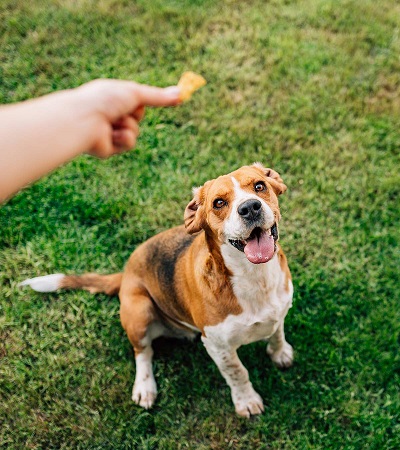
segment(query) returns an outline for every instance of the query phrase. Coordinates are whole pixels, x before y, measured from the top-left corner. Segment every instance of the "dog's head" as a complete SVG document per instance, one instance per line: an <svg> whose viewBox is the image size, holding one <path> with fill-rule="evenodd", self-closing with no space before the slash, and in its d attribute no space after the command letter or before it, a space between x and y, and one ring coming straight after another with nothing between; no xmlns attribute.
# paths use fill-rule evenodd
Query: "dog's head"
<svg viewBox="0 0 400 450"><path fill-rule="evenodd" d="M278 238L278 223L280 216L278 201L278 195L286 191L287 187L277 172L268 168L264 168L260 163L256 163L251 166L245 166L231 173L206 182L203 186L194 189L194 197L185 209L185 225L188 233L192 234L204 230L221 244L228 244L245 253L248 260L255 264L268 262L274 255Z"/></svg>

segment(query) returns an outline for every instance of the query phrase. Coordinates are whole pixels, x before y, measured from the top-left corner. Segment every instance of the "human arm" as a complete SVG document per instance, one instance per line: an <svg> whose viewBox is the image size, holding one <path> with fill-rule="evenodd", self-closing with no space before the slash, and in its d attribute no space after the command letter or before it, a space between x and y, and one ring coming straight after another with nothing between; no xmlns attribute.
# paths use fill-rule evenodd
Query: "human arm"
<svg viewBox="0 0 400 450"><path fill-rule="evenodd" d="M135 145L139 130L138 124L144 114L144 106L171 106L180 103L179 96L180 92L178 87L160 88L143 85L128 81L114 80L95 80L74 89L62 91L24 102L0 107L0 202L5 200L19 189L80 154L85 152L103 158L127 150Z"/></svg>

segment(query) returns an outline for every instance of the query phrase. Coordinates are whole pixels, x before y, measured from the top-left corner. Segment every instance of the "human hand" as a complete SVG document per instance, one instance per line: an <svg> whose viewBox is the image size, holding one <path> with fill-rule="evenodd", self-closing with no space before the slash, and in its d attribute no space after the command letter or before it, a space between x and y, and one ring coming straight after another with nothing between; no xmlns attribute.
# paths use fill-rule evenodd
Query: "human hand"
<svg viewBox="0 0 400 450"><path fill-rule="evenodd" d="M102 79L89 82L75 89L77 99L87 118L91 130L87 153L100 158L105 158L117 153L121 153L134 147L139 133L139 123L145 114L145 106L173 106L180 103L180 89L174 86L162 88L144 85L133 82L109 79Z"/></svg>

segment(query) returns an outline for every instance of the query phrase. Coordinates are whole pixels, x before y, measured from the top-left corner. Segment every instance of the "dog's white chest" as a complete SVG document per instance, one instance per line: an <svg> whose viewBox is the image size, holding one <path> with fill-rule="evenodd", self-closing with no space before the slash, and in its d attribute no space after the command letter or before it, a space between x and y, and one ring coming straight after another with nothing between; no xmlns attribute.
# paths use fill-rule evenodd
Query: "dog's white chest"
<svg viewBox="0 0 400 450"><path fill-rule="evenodd" d="M215 341L225 342L233 347L238 347L253 342L268 338L274 334L279 324L284 318L289 306L285 306L271 299L265 307L256 311L252 308L247 309L238 315L228 315L224 321L217 325L205 327L205 335Z"/></svg>
<svg viewBox="0 0 400 450"><path fill-rule="evenodd" d="M223 341L232 346L236 347L270 337L275 331L286 315L291 305L293 289L289 281L289 291L285 289L286 281L276 256L268 264L256 266L244 259L238 262L236 253L234 259L230 259L230 247L223 252L225 262L233 274L231 278L234 293L243 310L240 315L228 315L225 320L217 325L205 327L205 335L213 340Z"/></svg>
<svg viewBox="0 0 400 450"><path fill-rule="evenodd" d="M263 315L255 316L246 312L243 313L237 316L232 315L228 316L221 326L220 330L218 330L219 334L224 335L230 344L236 347L270 337L275 331L280 321L279 316L281 316L274 311L269 309L269 311L265 311Z"/></svg>

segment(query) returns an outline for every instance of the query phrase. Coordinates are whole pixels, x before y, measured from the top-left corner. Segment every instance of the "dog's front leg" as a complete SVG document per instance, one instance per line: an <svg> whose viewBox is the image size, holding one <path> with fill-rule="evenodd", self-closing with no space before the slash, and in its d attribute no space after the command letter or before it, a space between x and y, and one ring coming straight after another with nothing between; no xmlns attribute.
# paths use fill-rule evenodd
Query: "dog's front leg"
<svg viewBox="0 0 400 450"><path fill-rule="evenodd" d="M226 343L213 341L203 335L202 340L208 353L214 361L231 389L231 393L236 412L241 416L249 418L251 415L260 414L264 411L264 407L262 399L258 393L254 389L249 379L248 372L241 362L238 356L235 348Z"/></svg>
<svg viewBox="0 0 400 450"><path fill-rule="evenodd" d="M276 331L269 339L269 343L267 347L267 353L276 366L280 369L286 369L292 366L293 360L293 349L291 345L286 341L284 331L284 325L283 320L278 327Z"/></svg>

